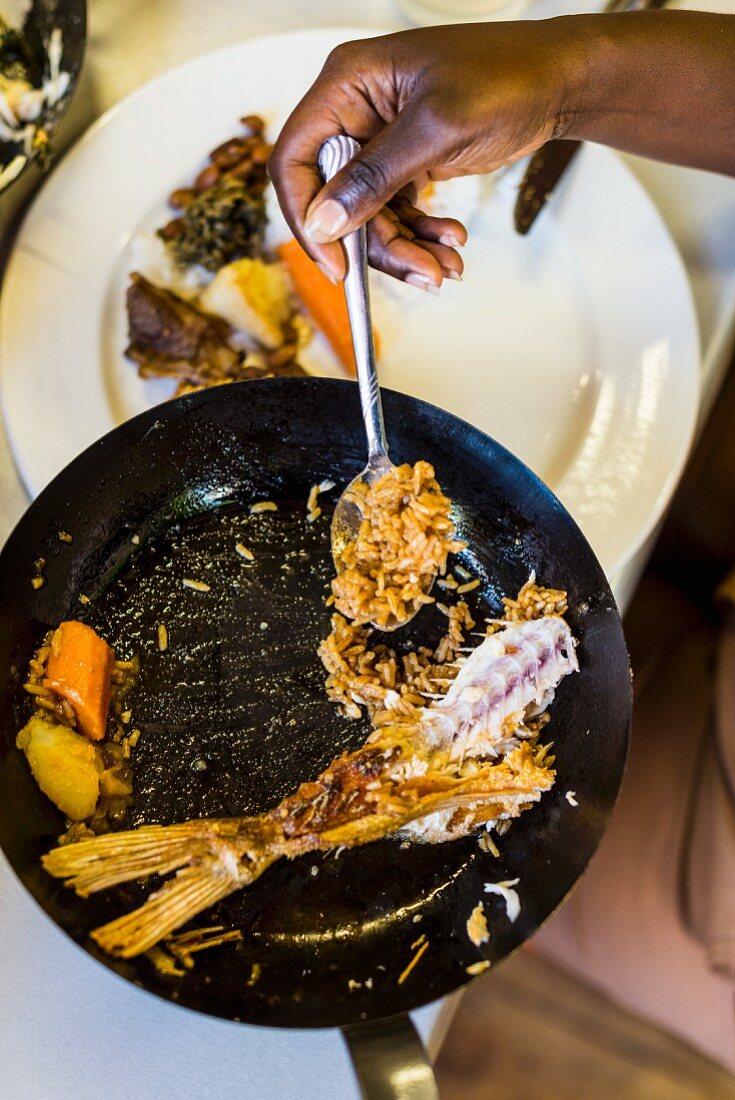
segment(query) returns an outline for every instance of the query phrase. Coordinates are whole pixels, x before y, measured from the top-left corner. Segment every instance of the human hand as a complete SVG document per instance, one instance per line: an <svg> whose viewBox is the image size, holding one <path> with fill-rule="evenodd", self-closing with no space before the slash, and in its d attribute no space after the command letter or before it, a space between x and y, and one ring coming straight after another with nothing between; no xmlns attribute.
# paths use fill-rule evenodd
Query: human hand
<svg viewBox="0 0 735 1100"><path fill-rule="evenodd" d="M466 228L455 219L431 217L414 207L417 191L429 181L486 172L515 161L564 131L566 91L575 68L563 20L429 28L343 44L331 52L319 77L286 122L269 161L269 171L287 222L304 247L331 277L341 280L345 270L342 249L335 242L348 232L369 221L368 256L372 266L427 290L441 285L443 277L460 278L464 266L457 249L467 241ZM345 132L363 144L363 151L323 188L316 157L325 138Z"/></svg>

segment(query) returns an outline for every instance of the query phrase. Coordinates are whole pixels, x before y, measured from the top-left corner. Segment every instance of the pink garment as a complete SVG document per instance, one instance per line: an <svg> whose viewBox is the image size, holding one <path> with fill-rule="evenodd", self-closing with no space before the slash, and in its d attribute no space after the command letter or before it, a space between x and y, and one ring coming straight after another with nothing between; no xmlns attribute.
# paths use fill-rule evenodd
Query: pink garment
<svg viewBox="0 0 735 1100"><path fill-rule="evenodd" d="M706 948L710 963L714 970L735 981L735 627L731 622L722 632L718 649L713 726L707 741L696 789L684 884L684 907L689 927Z"/></svg>
<svg viewBox="0 0 735 1100"><path fill-rule="evenodd" d="M715 751L712 716L712 662L715 639L712 629L692 615L691 607L663 592L649 631L658 638L654 667L646 666L637 678L631 753L621 793L609 830L570 902L533 938L532 947L631 1011L670 1031L735 1073L735 812L720 753ZM721 701L726 699L728 720L717 731L729 739L735 727L735 637L729 631L722 659Z"/></svg>

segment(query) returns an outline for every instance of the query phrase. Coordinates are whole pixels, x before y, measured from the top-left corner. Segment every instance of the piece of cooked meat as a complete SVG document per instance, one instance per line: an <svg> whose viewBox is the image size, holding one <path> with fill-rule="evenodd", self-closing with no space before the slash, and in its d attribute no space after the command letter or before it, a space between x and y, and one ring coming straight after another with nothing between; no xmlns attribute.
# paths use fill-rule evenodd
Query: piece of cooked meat
<svg viewBox="0 0 735 1100"><path fill-rule="evenodd" d="M126 296L129 335L130 343L124 354L136 363L141 377L167 377L177 379L179 383L175 396L227 382L261 378L305 375L304 371L295 358L298 349L296 341L272 350L264 349L261 353L245 355L228 344L231 328L225 321L200 310L169 291L157 287L138 273L133 272Z"/></svg>
<svg viewBox="0 0 735 1100"><path fill-rule="evenodd" d="M174 377L193 384L212 383L238 377L242 356L228 344L229 326L221 320L203 313L170 292L156 287L138 273L132 273L126 299L130 343L125 354L139 364L141 376L160 375Z"/></svg>

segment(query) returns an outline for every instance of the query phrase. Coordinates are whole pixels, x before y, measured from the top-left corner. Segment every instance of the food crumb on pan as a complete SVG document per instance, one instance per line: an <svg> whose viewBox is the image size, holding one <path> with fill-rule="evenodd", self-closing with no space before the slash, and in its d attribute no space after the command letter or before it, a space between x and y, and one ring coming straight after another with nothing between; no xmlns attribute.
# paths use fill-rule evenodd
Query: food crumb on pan
<svg viewBox="0 0 735 1100"><path fill-rule="evenodd" d="M268 622L264 621L263 620L260 624L260 631L264 631L268 629Z"/></svg>
<svg viewBox="0 0 735 1100"><path fill-rule="evenodd" d="M41 575L36 575L31 580L31 584L33 588L37 590L43 587L46 582L45 578Z"/></svg>
<svg viewBox="0 0 735 1100"><path fill-rule="evenodd" d="M576 792L570 790L566 792L565 798L572 807L577 807L579 804L575 796Z"/></svg>
<svg viewBox="0 0 735 1100"><path fill-rule="evenodd" d="M131 538L131 543L136 546L140 545L140 536L137 534L133 534Z"/></svg>
<svg viewBox="0 0 735 1100"><path fill-rule="evenodd" d="M402 985L416 966L425 952L429 947L429 941L425 940L418 949L412 959L404 970L397 979L397 984Z"/></svg>
<svg viewBox="0 0 735 1100"><path fill-rule="evenodd" d="M121 713L120 718L121 722L126 725L131 721L132 713L129 709Z"/></svg>
<svg viewBox="0 0 735 1100"><path fill-rule="evenodd" d="M221 925L197 929L169 936L164 942L166 948L177 961L187 970L191 970L194 966L193 954L230 942L240 942L242 938L241 930L235 929L226 932Z"/></svg>
<svg viewBox="0 0 735 1100"><path fill-rule="evenodd" d="M210 592L212 587L204 582L189 578L184 578L182 582L183 586L192 590L203 592Z"/></svg>
<svg viewBox="0 0 735 1100"><path fill-rule="evenodd" d="M476 976L484 972L490 968L490 962L487 960L481 960L469 965L465 968L466 972L472 976Z"/></svg>
<svg viewBox="0 0 735 1100"><path fill-rule="evenodd" d="M137 745L141 732L141 730L136 727L130 733L127 740L130 747L133 748Z"/></svg>
<svg viewBox="0 0 735 1100"><path fill-rule="evenodd" d="M322 482L314 484L311 488L307 501L306 509L307 513L307 522L312 523L321 516L322 510L318 505L317 501L320 493L329 491L335 487L335 482L325 478Z"/></svg>
<svg viewBox="0 0 735 1100"><path fill-rule="evenodd" d="M310 870L310 873L312 877L316 877L319 873L319 869L317 865L313 865Z"/></svg>
<svg viewBox="0 0 735 1100"><path fill-rule="evenodd" d="M278 511L278 506L275 502L266 500L267 501L260 501L255 503L250 506L250 514L257 514L265 512Z"/></svg>
<svg viewBox="0 0 735 1100"><path fill-rule="evenodd" d="M251 968L251 972L246 984L250 987L255 985L259 978L261 973L261 965L257 962L252 964Z"/></svg>
<svg viewBox="0 0 735 1100"><path fill-rule="evenodd" d="M521 906L518 894L513 888L521 880L517 879L503 881L498 883L484 883L484 892L497 894L502 897L505 903L507 916L511 923L515 921L519 915Z"/></svg>
<svg viewBox="0 0 735 1100"><path fill-rule="evenodd" d="M413 924L414 923L420 923L422 919L423 919L422 914L415 914L412 919Z"/></svg>
<svg viewBox="0 0 735 1100"><path fill-rule="evenodd" d="M91 602L88 596L82 593L81 593L78 598L79 603L83 605L87 605Z"/></svg>
<svg viewBox="0 0 735 1100"><path fill-rule="evenodd" d="M251 562L255 560L254 554L243 543L239 542L235 546L236 552L244 559Z"/></svg>
<svg viewBox="0 0 735 1100"><path fill-rule="evenodd" d="M485 915L483 902L479 901L473 909L466 923L467 933L470 940L476 947L489 941L489 932Z"/></svg>
<svg viewBox="0 0 735 1100"><path fill-rule="evenodd" d="M168 632L165 624L162 623L157 626L157 642L159 651L163 652L167 650L168 646Z"/></svg>
<svg viewBox="0 0 735 1100"><path fill-rule="evenodd" d="M73 541L71 534L65 531L61 530L58 533L58 537L59 541L69 544Z"/></svg>
<svg viewBox="0 0 735 1100"><path fill-rule="evenodd" d="M500 855L499 849L488 832L484 832L479 839L479 846L481 850L489 852L498 859Z"/></svg>
<svg viewBox="0 0 735 1100"><path fill-rule="evenodd" d="M470 592L479 587L481 583L479 579L475 579L462 585L457 588L457 594L462 595Z"/></svg>
<svg viewBox="0 0 735 1100"><path fill-rule="evenodd" d="M411 944L411 950L415 949L423 943L427 936L423 933Z"/></svg>
<svg viewBox="0 0 735 1100"><path fill-rule="evenodd" d="M451 572L445 576L447 577L437 579L436 583L439 588L446 590L457 590L459 586L458 582Z"/></svg>
<svg viewBox="0 0 735 1100"><path fill-rule="evenodd" d="M186 972L182 966L177 964L177 962L161 945L154 945L144 954L151 963L159 974L172 977L183 977Z"/></svg>
<svg viewBox="0 0 735 1100"><path fill-rule="evenodd" d="M363 988L370 990L372 990L373 984L373 978L368 978L363 982L352 979L348 979L347 985L350 992Z"/></svg>

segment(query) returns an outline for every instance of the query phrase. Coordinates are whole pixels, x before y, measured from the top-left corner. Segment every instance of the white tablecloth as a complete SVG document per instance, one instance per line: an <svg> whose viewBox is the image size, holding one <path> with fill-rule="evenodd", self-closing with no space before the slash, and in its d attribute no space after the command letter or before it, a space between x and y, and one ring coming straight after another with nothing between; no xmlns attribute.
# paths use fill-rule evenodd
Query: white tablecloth
<svg viewBox="0 0 735 1100"><path fill-rule="evenodd" d="M230 1095L246 1100L317 1100L357 1096L357 1090L339 1034L332 1032L285 1032L244 1027L210 1019L157 1000L118 979L69 942L24 892L0 856L0 1100L128 1100L199 1100ZM387 0L111 0L90 0L90 28L87 64L65 131L73 135L132 89L167 68L239 38L312 26L362 26L395 30L400 17ZM683 255L692 283L702 333L704 408L714 400L729 355L735 323L735 180L628 159L660 208ZM0 428L0 539L5 538L28 502L13 467L4 432ZM438 1048L451 1015L451 1002L415 1013L415 1021L433 1053ZM527 15L534 17L588 10L591 5L570 0L537 0ZM645 557L643 553L620 577L611 578L621 604L626 604ZM0 201L0 220L8 218L23 189Z"/></svg>

